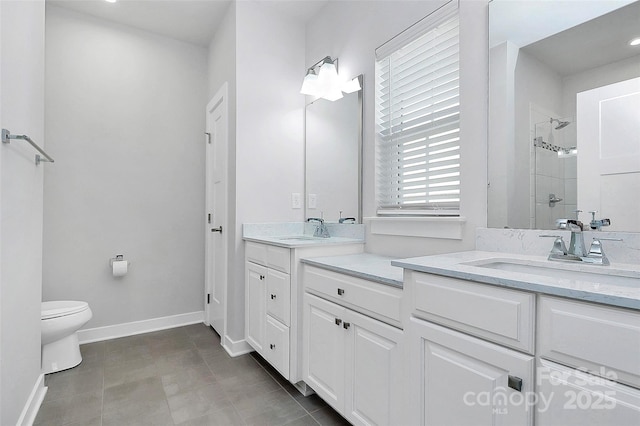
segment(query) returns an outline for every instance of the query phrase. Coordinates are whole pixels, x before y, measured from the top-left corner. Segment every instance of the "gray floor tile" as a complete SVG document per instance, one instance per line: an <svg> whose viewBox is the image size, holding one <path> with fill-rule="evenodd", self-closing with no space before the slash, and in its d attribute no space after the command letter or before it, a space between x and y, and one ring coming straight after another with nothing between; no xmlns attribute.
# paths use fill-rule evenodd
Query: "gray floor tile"
<svg viewBox="0 0 640 426"><path fill-rule="evenodd" d="M143 379L104 389L104 396L103 409L105 413L112 411L122 411L128 414L134 415L145 411L146 407L152 407L166 405L166 396L160 378L156 377Z"/></svg>
<svg viewBox="0 0 640 426"><path fill-rule="evenodd" d="M308 413L312 413L320 409L323 409L329 405L316 394L311 395L306 397L299 392L293 397Z"/></svg>
<svg viewBox="0 0 640 426"><path fill-rule="evenodd" d="M78 372L64 371L47 375L46 382L48 389L46 396L48 400L53 400L93 392L102 392L104 381L104 374L102 369L97 369Z"/></svg>
<svg viewBox="0 0 640 426"><path fill-rule="evenodd" d="M191 419L179 424L181 426L234 426L236 425L241 426L245 424L233 406L229 405L218 410L200 417L193 419Z"/></svg>
<svg viewBox="0 0 640 426"><path fill-rule="evenodd" d="M102 411L102 391L91 392L71 397L57 399L50 401L45 399L35 420L33 425L65 425L69 423L82 423L90 421L100 415Z"/></svg>
<svg viewBox="0 0 640 426"><path fill-rule="evenodd" d="M309 415L306 415L303 417L295 420L286 424L285 426L318 426L319 424L313 417Z"/></svg>
<svg viewBox="0 0 640 426"><path fill-rule="evenodd" d="M208 367L199 352L194 348L189 348L178 351L167 353L160 355L156 355L153 357L158 373L162 375L168 373L176 372L181 369L201 367L206 368Z"/></svg>
<svg viewBox="0 0 640 426"><path fill-rule="evenodd" d="M220 344L220 337L209 327L201 323L173 329L82 345L83 363L75 368L45 376L45 384L49 388L34 425L61 426L100 426L183 425L200 426L270 425L308 426L349 424L317 396L305 397L262 358L255 354L232 358Z"/></svg>
<svg viewBox="0 0 640 426"><path fill-rule="evenodd" d="M166 374L161 377L165 393L169 397L181 393L192 390L199 387L212 384L216 382L215 378L206 365L203 362L202 365L191 367L177 369L172 373Z"/></svg>
<svg viewBox="0 0 640 426"><path fill-rule="evenodd" d="M178 424L183 422L201 417L205 415L210 414L223 408L231 406L231 402L227 398L221 386L215 383L168 397L169 406L174 423Z"/></svg>
<svg viewBox="0 0 640 426"><path fill-rule="evenodd" d="M231 402L235 404L240 404L244 401L249 400L257 396L280 390L282 389L277 383L269 378L261 381L255 381L249 384L244 381L244 377L236 377L228 379L221 380L220 383Z"/></svg>
<svg viewBox="0 0 640 426"><path fill-rule="evenodd" d="M241 402L234 404L240 415L247 425L282 425L307 415L306 411L287 393L282 389L270 393L259 395Z"/></svg>
<svg viewBox="0 0 640 426"><path fill-rule="evenodd" d="M328 405L327 406L314 412L310 414L320 425L325 426L347 426L351 424Z"/></svg>
<svg viewBox="0 0 640 426"><path fill-rule="evenodd" d="M104 389L130 382L133 382L152 377L156 377L158 373L154 360L150 357L142 358L134 357L134 360L130 361L122 361L116 364L109 364L105 366L104 375Z"/></svg>

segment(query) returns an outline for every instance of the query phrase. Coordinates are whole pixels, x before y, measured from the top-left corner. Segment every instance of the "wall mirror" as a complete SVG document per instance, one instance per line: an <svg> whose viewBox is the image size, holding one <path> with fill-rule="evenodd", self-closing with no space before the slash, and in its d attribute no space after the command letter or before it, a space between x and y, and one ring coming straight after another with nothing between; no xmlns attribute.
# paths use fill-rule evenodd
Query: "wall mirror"
<svg viewBox="0 0 640 426"><path fill-rule="evenodd" d="M334 101L318 99L307 105L305 112L305 217L322 217L329 222L338 222L341 218L354 218L356 223L362 223L362 127L363 107L362 90L348 94L344 94L344 98ZM359 75L360 87L363 87L363 76Z"/></svg>
<svg viewBox="0 0 640 426"><path fill-rule="evenodd" d="M631 46L630 41L640 36L640 1L592 0L559 1L555 2L494 0L489 5L490 69L488 226L502 228L553 229L557 218L575 218L577 213L582 223L588 223L594 210L597 218L609 218L612 225L602 230L640 232L640 102L640 46Z"/></svg>

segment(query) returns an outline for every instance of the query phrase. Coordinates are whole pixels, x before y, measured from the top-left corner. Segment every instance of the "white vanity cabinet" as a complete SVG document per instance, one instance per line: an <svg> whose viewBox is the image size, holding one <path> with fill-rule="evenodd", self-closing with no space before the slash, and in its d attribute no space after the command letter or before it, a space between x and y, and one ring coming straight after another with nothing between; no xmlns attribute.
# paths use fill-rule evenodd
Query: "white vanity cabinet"
<svg viewBox="0 0 640 426"><path fill-rule="evenodd" d="M515 289L405 269L404 321L407 350L407 399L405 423L415 425L607 425L640 425L640 311L520 289Z"/></svg>
<svg viewBox="0 0 640 426"><path fill-rule="evenodd" d="M298 273L301 256L321 256L360 253L363 246L360 242L340 245L309 245L301 247L286 247L246 240L245 247L245 336L247 343L272 365L284 377L295 385L302 380L302 362L301 358L302 336L302 293L301 286L298 282ZM299 389L305 394L304 384L299 384Z"/></svg>
<svg viewBox="0 0 640 426"><path fill-rule="evenodd" d="M246 341L279 371L285 378L289 379L290 292L291 280L290 273L290 250L286 248L250 243L246 244L246 270L245 274L246 292Z"/></svg>
<svg viewBox="0 0 640 426"><path fill-rule="evenodd" d="M640 313L636 311L539 295L538 322L538 350L539 358L537 368L539 402L536 416L538 425L582 425L586 424L611 425L640 425Z"/></svg>
<svg viewBox="0 0 640 426"><path fill-rule="evenodd" d="M389 324L398 324L400 319L401 289L329 271L305 264L303 278L306 292L304 296L303 372L304 380L320 396L354 425L389 425L402 424L403 369L403 330ZM377 319L363 313L376 315ZM378 310L377 306L385 307Z"/></svg>
<svg viewBox="0 0 640 426"><path fill-rule="evenodd" d="M526 399L534 392L534 359L532 355L504 347L508 346L533 351L533 335L534 295L444 277L405 270L405 296L410 314L407 319L407 363L410 373L407 377L407 425L533 425L533 407L527 406Z"/></svg>

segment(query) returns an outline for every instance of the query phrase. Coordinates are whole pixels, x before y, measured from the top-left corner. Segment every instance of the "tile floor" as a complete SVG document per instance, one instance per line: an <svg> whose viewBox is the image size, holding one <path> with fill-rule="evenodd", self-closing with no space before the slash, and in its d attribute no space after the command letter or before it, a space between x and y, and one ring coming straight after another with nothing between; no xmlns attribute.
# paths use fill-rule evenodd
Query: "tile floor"
<svg viewBox="0 0 640 426"><path fill-rule="evenodd" d="M231 358L220 345L220 338L211 328L200 323L188 326L101 342L82 345L83 363L72 369L47 375L45 381L48 391L34 425L72 425L76 426L173 425L348 425L349 423L315 395L305 398L260 357L254 354Z"/></svg>

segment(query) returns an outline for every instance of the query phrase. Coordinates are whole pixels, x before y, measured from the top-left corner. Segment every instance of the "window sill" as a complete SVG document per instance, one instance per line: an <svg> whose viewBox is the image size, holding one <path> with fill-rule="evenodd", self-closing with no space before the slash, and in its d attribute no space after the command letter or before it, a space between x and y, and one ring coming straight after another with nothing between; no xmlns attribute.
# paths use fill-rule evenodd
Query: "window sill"
<svg viewBox="0 0 640 426"><path fill-rule="evenodd" d="M404 236L461 240L463 239L463 232L466 221L466 217L381 217L368 217L364 218L371 233L375 235L383 235Z"/></svg>

